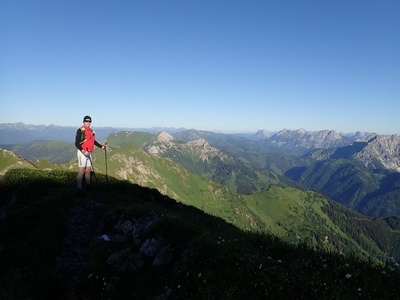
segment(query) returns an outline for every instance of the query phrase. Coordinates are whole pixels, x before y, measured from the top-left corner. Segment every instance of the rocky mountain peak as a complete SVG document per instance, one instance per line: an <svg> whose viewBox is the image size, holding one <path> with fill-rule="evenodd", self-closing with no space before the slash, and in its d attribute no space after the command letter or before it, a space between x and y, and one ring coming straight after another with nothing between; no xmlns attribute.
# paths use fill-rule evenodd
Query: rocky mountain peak
<svg viewBox="0 0 400 300"><path fill-rule="evenodd" d="M155 137L157 141L162 142L168 142L173 141L176 139L173 136L168 133L164 131L162 131L158 133Z"/></svg>
<svg viewBox="0 0 400 300"><path fill-rule="evenodd" d="M368 143L372 141L378 137L378 135L374 133L370 134L367 135L367 136L360 138L355 141L359 142L364 142Z"/></svg>
<svg viewBox="0 0 400 300"><path fill-rule="evenodd" d="M178 141L171 135L166 132L162 131L155 135L153 142L148 145L145 147L145 151L146 151L151 154L160 156L164 153L168 151L168 149L175 148Z"/></svg>
<svg viewBox="0 0 400 300"><path fill-rule="evenodd" d="M371 134L366 137L358 140L350 145L333 149L324 150L320 149L310 152L309 156L317 160L325 160L333 158L338 159L342 158L347 159L352 159L357 161L364 165L365 167L373 169L380 169L384 168L396 172L400 172L400 137L396 135L383 135Z"/></svg>
<svg viewBox="0 0 400 300"><path fill-rule="evenodd" d="M301 128L296 131L301 134L305 134L308 132L303 128Z"/></svg>
<svg viewBox="0 0 400 300"><path fill-rule="evenodd" d="M211 144L210 146L209 142L202 138L199 139L194 141L187 142L187 145L192 146L196 146L205 148L207 147L211 147Z"/></svg>
<svg viewBox="0 0 400 300"><path fill-rule="evenodd" d="M344 146L349 144L334 130L308 131L301 128L302 129L294 130L285 129L280 131L269 139L268 138L268 143L274 147L292 149L302 149L303 153L308 151L311 149L322 148L326 149L330 148L334 148Z"/></svg>
<svg viewBox="0 0 400 300"><path fill-rule="evenodd" d="M258 130L255 135L260 139L266 139L270 138L273 134L267 130L265 129L260 129L262 130Z"/></svg>
<svg viewBox="0 0 400 300"><path fill-rule="evenodd" d="M373 134L362 140L368 144L359 152L354 155L354 158L364 163L364 165L374 168L378 168L382 166L390 170L400 172L400 137L396 135L379 135Z"/></svg>
<svg viewBox="0 0 400 300"><path fill-rule="evenodd" d="M188 142L187 143L183 145L183 148L194 153L199 157L201 161L208 161L214 158L217 158L222 161L227 158L227 155L222 152L217 148L213 147L207 140L201 138L197 140Z"/></svg>

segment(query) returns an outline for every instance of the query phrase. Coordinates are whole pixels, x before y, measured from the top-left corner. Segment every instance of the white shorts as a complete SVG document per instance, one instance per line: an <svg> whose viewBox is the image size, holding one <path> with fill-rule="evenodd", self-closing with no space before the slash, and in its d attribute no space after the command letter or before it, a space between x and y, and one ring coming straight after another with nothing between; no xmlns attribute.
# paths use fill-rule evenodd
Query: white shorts
<svg viewBox="0 0 400 300"><path fill-rule="evenodd" d="M91 157L89 153L89 156L85 156L82 152L83 151L78 150L77 152L78 162L78 167L83 167L83 168L92 166L91 165Z"/></svg>

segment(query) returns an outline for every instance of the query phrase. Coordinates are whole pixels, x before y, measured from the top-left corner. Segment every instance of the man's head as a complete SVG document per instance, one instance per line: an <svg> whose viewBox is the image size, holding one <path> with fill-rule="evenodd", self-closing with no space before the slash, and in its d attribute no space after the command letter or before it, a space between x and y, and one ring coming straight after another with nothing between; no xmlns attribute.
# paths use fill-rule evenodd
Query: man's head
<svg viewBox="0 0 400 300"><path fill-rule="evenodd" d="M89 126L91 124L92 120L90 116L85 116L83 119L83 121L84 125Z"/></svg>

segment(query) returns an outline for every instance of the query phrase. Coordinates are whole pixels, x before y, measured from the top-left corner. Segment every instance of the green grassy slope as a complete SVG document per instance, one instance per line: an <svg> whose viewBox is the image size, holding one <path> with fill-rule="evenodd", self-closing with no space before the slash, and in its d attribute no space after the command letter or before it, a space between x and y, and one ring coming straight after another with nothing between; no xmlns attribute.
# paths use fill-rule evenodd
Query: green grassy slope
<svg viewBox="0 0 400 300"><path fill-rule="evenodd" d="M266 226L267 230L291 241L306 241L310 245L330 251L342 252L351 250L362 256L369 257L372 253L373 257L383 259L388 255L400 256L400 235L398 231L393 229L385 219L376 219L365 216L345 208L331 201L317 192L290 188L273 187L265 191L249 196L243 196L247 206Z"/></svg>
<svg viewBox="0 0 400 300"><path fill-rule="evenodd" d="M67 162L76 156L76 149L73 143L67 143L67 142L52 140L54 141L39 141L21 145L20 144L10 145L4 145L3 148L12 151L17 154L27 159L32 161L41 160L46 160L53 163L58 164Z"/></svg>
<svg viewBox="0 0 400 300"><path fill-rule="evenodd" d="M337 252L346 252L353 251L366 258L369 254L378 259L384 259L389 255L400 256L399 250L394 245L398 245L398 235L381 219L368 218L353 212L339 205L335 206L336 216L332 210L334 203L317 192L303 190L292 188L272 187L264 191L248 196L234 194L225 187L207 178L192 174L178 164L169 159L153 156L136 147L126 145L108 154L108 172L113 176L158 190L162 193L185 204L193 206L213 215L217 216L245 230L258 230L275 234L284 239L293 243L299 243L304 242L311 246ZM101 150L97 150L94 154L96 167L100 172L105 172L105 159ZM365 224L353 220L367 219L369 223L368 230L364 230ZM366 238L361 239L356 232L362 233ZM341 213L346 218L338 218Z"/></svg>
<svg viewBox="0 0 400 300"><path fill-rule="evenodd" d="M308 188L318 190L332 199L345 206L367 215L375 217L381 217L396 216L400 214L400 207L399 203L400 197L400 174L396 172L392 172L385 170L370 170L353 161L345 159L332 159L325 161L317 162L297 174L294 172L288 174L292 179L296 179L299 183Z"/></svg>
<svg viewBox="0 0 400 300"><path fill-rule="evenodd" d="M297 186L297 183L287 178L272 171L256 168L240 160L230 156L218 149L211 146L207 143L186 143L173 139L167 141L158 139L158 135L152 135L147 133L135 132L120 132L110 136L106 139L111 145L120 146L131 144L141 148L148 152L157 149L157 155L168 158L180 164L191 173L211 178L215 181L224 185L229 188L232 192L240 194L251 194L257 191L262 190L273 185L290 186Z"/></svg>
<svg viewBox="0 0 400 300"><path fill-rule="evenodd" d="M249 196L243 196L247 206L261 218L264 222L270 226L269 230L275 233L279 233L288 235L292 232L296 237L300 238L298 230L300 228L305 229L303 238L315 232L315 225L328 217L322 212L321 208L326 205L328 201L319 194L314 192L288 188L273 187L269 189Z"/></svg>
<svg viewBox="0 0 400 300"><path fill-rule="evenodd" d="M141 148L142 147L147 143L153 139L154 135L146 132L126 131L122 131L117 133L108 135L104 142L106 142L111 145L116 146L120 146L128 144L130 144Z"/></svg>
<svg viewBox="0 0 400 300"><path fill-rule="evenodd" d="M240 148L230 148L224 147L223 150L232 157L236 157L242 161L258 168L270 170L279 175L284 175L286 171L296 166L303 166L307 164L301 158L291 155L284 153L268 153L252 152L251 150Z"/></svg>
<svg viewBox="0 0 400 300"><path fill-rule="evenodd" d="M284 299L396 299L400 297L398 286L400 272L397 264L373 265L350 256L344 256L322 251L315 251L303 246L292 246L271 235L243 231L219 218L211 216L193 207L176 202L154 190L110 178L107 186L104 175L99 174L95 190L89 193L90 198L83 200L75 197L75 172L57 171L15 170L8 173L0 182L1 199L0 238L0 298L6 299ZM289 196L276 191L281 196Z"/></svg>
<svg viewBox="0 0 400 300"><path fill-rule="evenodd" d="M18 156L12 152L7 150L1 149L0 150L0 175L4 175L8 170L16 168L35 168L35 166L30 162Z"/></svg>
<svg viewBox="0 0 400 300"><path fill-rule="evenodd" d="M107 161L108 173L113 176L148 187L157 189L162 193L185 204L192 205L203 210L208 213L217 215L232 223L241 227L250 229L258 226L252 218L252 213L237 202L237 195L232 193L225 187L208 178L193 174L189 172L179 164L174 162L170 159L153 156L134 146L130 145L126 145L107 153ZM105 174L105 155L102 150L97 149L94 153L93 158L93 162L96 170Z"/></svg>

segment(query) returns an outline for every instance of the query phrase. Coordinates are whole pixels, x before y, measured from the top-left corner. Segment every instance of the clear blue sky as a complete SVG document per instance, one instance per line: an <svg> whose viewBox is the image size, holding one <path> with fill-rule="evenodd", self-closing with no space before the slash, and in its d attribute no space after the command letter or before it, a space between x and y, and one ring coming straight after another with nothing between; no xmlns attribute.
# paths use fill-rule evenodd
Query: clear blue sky
<svg viewBox="0 0 400 300"><path fill-rule="evenodd" d="M261 129L273 130L303 128L310 131L329 129L345 132L366 131L384 134L399 134L400 100L400 1L336 0L295 1L207 0L129 0L124 1L98 0L1 0L0 5L0 123L50 124L80 126L84 115L89 114L93 119L93 126L138 127L181 127L224 132L252 132Z"/></svg>

